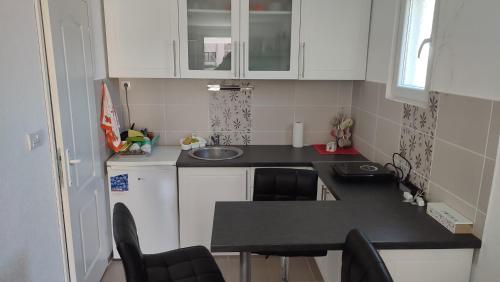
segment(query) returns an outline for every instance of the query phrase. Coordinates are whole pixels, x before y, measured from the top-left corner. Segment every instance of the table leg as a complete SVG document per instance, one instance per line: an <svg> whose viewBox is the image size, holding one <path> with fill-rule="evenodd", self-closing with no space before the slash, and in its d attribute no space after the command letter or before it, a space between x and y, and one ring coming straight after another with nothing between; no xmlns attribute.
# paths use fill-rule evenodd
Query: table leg
<svg viewBox="0 0 500 282"><path fill-rule="evenodd" d="M251 282L251 253L247 252L241 252L240 255L240 282Z"/></svg>

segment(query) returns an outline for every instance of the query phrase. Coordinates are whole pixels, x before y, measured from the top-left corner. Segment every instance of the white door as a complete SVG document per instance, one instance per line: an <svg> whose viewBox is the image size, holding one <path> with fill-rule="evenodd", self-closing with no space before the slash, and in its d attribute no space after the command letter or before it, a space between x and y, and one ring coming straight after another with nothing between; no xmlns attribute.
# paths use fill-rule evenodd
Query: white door
<svg viewBox="0 0 500 282"><path fill-rule="evenodd" d="M178 21L177 0L151 0L147 1L129 0L104 0L109 71L110 77L163 78L181 77L178 67Z"/></svg>
<svg viewBox="0 0 500 282"><path fill-rule="evenodd" d="M300 17L300 0L241 0L240 25L240 35L241 39L240 50L241 55L240 64L241 71L240 78L249 79L298 79L299 41Z"/></svg>
<svg viewBox="0 0 500 282"><path fill-rule="evenodd" d="M181 74L183 78L238 78L238 64L239 16L239 0L179 0L179 27L180 49L180 58Z"/></svg>
<svg viewBox="0 0 500 282"><path fill-rule="evenodd" d="M299 79L316 80L364 80L365 78L371 6L371 0L317 0L313 1L302 0L301 11L300 44L301 50Z"/></svg>
<svg viewBox="0 0 500 282"><path fill-rule="evenodd" d="M99 164L99 152L97 135L98 117L96 109L91 47L90 40L88 6L86 2L78 0L42 0L51 94L53 106L57 148L64 177L62 188L63 207L71 281L86 282L99 281L107 265L108 252L105 248L106 242L106 218L103 170L103 164Z"/></svg>
<svg viewBox="0 0 500 282"><path fill-rule="evenodd" d="M202 245L210 249L215 203L218 201L246 201L248 193L247 185L248 181L248 168L178 168L179 180L179 200L180 222L180 243L181 247L186 247L196 245Z"/></svg>

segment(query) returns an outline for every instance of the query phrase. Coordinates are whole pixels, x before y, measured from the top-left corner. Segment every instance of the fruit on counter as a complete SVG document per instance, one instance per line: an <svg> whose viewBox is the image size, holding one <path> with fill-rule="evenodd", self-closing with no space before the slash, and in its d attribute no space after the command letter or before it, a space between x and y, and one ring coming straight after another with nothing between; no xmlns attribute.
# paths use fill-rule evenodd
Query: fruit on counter
<svg viewBox="0 0 500 282"><path fill-rule="evenodd" d="M185 145L189 145L194 143L198 143L200 141L197 138L193 137L188 137L184 138L182 143Z"/></svg>
<svg viewBox="0 0 500 282"><path fill-rule="evenodd" d="M144 137L144 135L141 131L133 130L129 129L131 130L128 130L128 137Z"/></svg>

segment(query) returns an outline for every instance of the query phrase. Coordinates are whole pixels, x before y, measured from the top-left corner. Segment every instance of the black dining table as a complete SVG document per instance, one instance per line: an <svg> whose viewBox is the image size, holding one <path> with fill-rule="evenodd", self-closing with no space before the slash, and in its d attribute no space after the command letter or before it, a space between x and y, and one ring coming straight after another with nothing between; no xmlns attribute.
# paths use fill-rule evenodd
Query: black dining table
<svg viewBox="0 0 500 282"><path fill-rule="evenodd" d="M417 207L401 201L401 192L390 182L341 183L328 176L330 166L326 164L316 164L315 167L324 183L336 197L338 201L238 202L217 202L215 206L211 245L211 252L240 252L240 282L251 282L251 262L250 257L252 253L282 251L342 250L345 238L349 231L356 228L365 233L377 249L475 249L481 247L481 240L471 234L453 234L428 215L425 207Z"/></svg>

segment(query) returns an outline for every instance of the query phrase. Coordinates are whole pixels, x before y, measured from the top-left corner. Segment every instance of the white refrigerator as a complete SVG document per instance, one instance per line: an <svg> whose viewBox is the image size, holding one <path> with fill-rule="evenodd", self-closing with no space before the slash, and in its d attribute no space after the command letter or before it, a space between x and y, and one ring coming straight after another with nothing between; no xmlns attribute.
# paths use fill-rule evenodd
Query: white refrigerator
<svg viewBox="0 0 500 282"><path fill-rule="evenodd" d="M151 253L158 253L179 248L179 227L178 204L177 177L176 161L180 153L180 147L159 146L155 148L150 156L124 156L116 155L109 159L107 163L109 193L111 217L111 225L114 203L123 202L130 210L135 220L142 252L146 254ZM120 259L113 237L113 258Z"/></svg>

